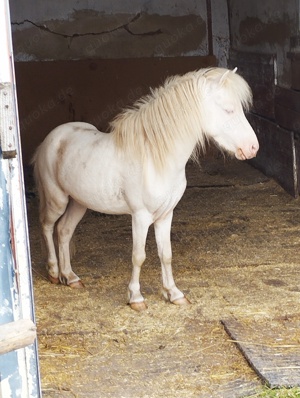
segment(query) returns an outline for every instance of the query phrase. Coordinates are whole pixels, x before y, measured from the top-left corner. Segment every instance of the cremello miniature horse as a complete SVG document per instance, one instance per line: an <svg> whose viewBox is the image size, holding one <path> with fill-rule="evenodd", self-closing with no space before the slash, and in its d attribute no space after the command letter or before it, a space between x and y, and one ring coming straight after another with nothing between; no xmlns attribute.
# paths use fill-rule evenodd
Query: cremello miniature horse
<svg viewBox="0 0 300 398"><path fill-rule="evenodd" d="M139 281L141 267L145 259L145 244L149 226L154 223L157 246L162 268L163 295L174 304L185 304L189 302L175 284L172 273L170 232L173 210L185 191L186 185L185 167L189 158L196 156L197 149L204 149L206 140L212 140L222 149L235 155L240 161L256 156L259 146L256 136L242 111L250 106L252 98L250 88L243 78L234 72L220 68L209 68L169 78L165 84L137 102L134 107L124 111L113 120L110 133L102 133L90 124L78 122L64 124L54 129L39 147L34 158L36 180L38 184L40 200L40 219L48 253L48 272L50 281L76 287L84 286L79 278L72 270L70 262L69 243L75 229L88 208L100 212L114 214L131 214L133 243L132 259L133 267L129 288L129 303L134 310L142 310L146 308ZM55 224L57 229L58 243L58 260L53 239Z"/></svg>

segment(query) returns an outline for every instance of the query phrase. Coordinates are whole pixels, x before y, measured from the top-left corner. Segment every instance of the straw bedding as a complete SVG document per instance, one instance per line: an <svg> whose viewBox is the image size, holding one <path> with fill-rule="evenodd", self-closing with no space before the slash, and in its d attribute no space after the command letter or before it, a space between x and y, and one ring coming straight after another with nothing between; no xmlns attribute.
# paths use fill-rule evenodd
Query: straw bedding
<svg viewBox="0 0 300 398"><path fill-rule="evenodd" d="M277 321L289 316L299 317L299 286L298 269L300 205L276 184L246 164L232 160L211 158L204 162L201 170L195 165L188 165L188 187L175 212L172 233L173 255L173 270L178 287L184 291L192 304L188 307L181 308L165 302L160 294L160 271L153 231L150 230L147 246L147 259L141 274L142 292L147 300L148 310L142 313L133 312L126 304L127 287L131 270L131 224L129 216L110 216L89 212L78 227L76 234L76 254L73 260L73 268L86 285L85 289L75 290L62 286L54 286L47 282L44 259L39 240L38 203L33 184L29 176L27 183L27 195L30 235L43 396L49 398L63 397L98 398L236 397L249 394L259 388L260 381L224 330L220 320L230 316L246 320Z"/></svg>

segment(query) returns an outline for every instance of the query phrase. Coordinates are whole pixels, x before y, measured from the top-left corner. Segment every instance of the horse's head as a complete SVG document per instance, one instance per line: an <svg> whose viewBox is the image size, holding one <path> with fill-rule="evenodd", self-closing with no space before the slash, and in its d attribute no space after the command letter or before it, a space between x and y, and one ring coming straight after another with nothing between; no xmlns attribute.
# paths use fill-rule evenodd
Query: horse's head
<svg viewBox="0 0 300 398"><path fill-rule="evenodd" d="M203 100L203 111L205 123L205 131L208 137L213 139L220 148L234 154L240 160L250 159L255 157L259 148L259 144L256 136L244 113L244 109L248 109L252 102L252 93L247 83L242 77L235 73L236 70L231 71L219 68L215 68L207 71L205 75L205 92Z"/></svg>

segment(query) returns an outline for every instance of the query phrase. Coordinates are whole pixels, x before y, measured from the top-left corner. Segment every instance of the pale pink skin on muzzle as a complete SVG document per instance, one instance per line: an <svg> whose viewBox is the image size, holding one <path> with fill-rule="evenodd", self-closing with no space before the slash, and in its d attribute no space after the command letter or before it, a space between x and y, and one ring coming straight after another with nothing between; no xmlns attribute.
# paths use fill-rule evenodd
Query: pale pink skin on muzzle
<svg viewBox="0 0 300 398"><path fill-rule="evenodd" d="M235 154L235 157L239 160L248 160L253 158L256 157L257 153L259 149L259 145L258 142L251 145L251 146L245 149L239 148Z"/></svg>

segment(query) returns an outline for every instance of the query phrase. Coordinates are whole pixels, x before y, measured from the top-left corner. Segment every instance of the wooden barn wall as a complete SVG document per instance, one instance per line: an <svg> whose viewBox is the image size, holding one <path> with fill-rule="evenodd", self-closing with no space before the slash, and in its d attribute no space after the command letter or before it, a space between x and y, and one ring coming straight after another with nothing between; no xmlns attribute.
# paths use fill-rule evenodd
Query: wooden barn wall
<svg viewBox="0 0 300 398"><path fill-rule="evenodd" d="M229 0L229 17L231 44L229 67L238 67L239 71L248 81L253 91L253 106L249 118L258 136L260 143L260 149L258 155L251 163L268 175L276 179L292 196L299 197L300 147L299 143L300 125L300 90L299 55L299 30L297 16L299 12L299 6L298 1L291 0L274 2L269 0L262 2L255 0L251 2Z"/></svg>
<svg viewBox="0 0 300 398"><path fill-rule="evenodd" d="M60 124L71 121L85 121L93 124L103 132L107 129L109 121L123 108L131 104L141 96L149 93L149 87L155 87L163 82L166 77L176 74L182 74L203 67L216 66L215 56L197 57L138 58L132 59L116 59L65 61L41 62L18 62L15 66L16 70L20 125L22 137L23 164L28 165L35 149L52 129Z"/></svg>

